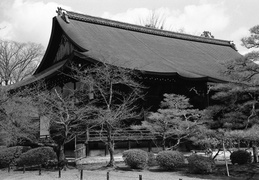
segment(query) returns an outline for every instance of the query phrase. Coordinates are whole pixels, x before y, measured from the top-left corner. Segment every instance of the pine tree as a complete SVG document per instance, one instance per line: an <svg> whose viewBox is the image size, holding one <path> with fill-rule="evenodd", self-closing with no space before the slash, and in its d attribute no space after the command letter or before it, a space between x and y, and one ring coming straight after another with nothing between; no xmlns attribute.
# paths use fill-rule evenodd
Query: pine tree
<svg viewBox="0 0 259 180"><path fill-rule="evenodd" d="M157 137L162 138L162 146L164 151L166 147L166 142L168 139L172 139L176 140L176 143L168 149L174 149L180 144L183 139L187 139L191 137L194 133L199 123L199 119L202 113L202 112L197 109L193 109L191 104L189 104L189 99L182 95L172 94L164 94L164 100L161 102L160 109L157 110L157 112L152 112L142 123L142 127L146 128L153 134Z"/></svg>

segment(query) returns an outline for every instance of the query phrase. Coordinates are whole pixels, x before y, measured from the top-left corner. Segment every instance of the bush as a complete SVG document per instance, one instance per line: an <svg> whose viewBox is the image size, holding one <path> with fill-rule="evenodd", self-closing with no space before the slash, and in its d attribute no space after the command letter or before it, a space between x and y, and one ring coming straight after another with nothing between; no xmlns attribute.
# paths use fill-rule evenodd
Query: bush
<svg viewBox="0 0 259 180"><path fill-rule="evenodd" d="M0 168L5 168L9 166L14 164L15 160L20 157L21 154L29 150L31 148L24 146L15 146L13 147L5 148L1 150L0 151Z"/></svg>
<svg viewBox="0 0 259 180"><path fill-rule="evenodd" d="M123 156L122 156L124 160L125 164L134 169L137 168L144 169L142 168L146 167L148 160L148 155L146 151L138 149L131 149L123 152Z"/></svg>
<svg viewBox="0 0 259 180"><path fill-rule="evenodd" d="M191 173L205 174L212 173L216 166L214 160L210 157L205 157L200 155L194 154L193 154L187 158L189 165L189 169Z"/></svg>
<svg viewBox="0 0 259 180"><path fill-rule="evenodd" d="M7 148L6 146L0 146L0 151Z"/></svg>
<svg viewBox="0 0 259 180"><path fill-rule="evenodd" d="M22 154L16 162L17 164L17 166L21 166L25 165L26 166L43 165L43 166L48 164L50 160L51 161L56 160L56 155L53 149L54 148L48 147L40 147L38 148L32 149L28 151L27 152Z"/></svg>
<svg viewBox="0 0 259 180"><path fill-rule="evenodd" d="M251 163L252 159L251 154L248 152L244 150L239 150L237 151L233 151L235 152L231 153L230 157L232 164L236 164L236 163L240 165L244 164Z"/></svg>
<svg viewBox="0 0 259 180"><path fill-rule="evenodd" d="M177 167L179 167L183 165L184 163L184 158L183 154L177 151L162 151L160 152L159 152L156 158L156 160L160 167L171 170Z"/></svg>
<svg viewBox="0 0 259 180"><path fill-rule="evenodd" d="M56 159L50 159L52 160L48 160L46 164L44 164L44 167L48 169L50 169L57 168L59 164L58 165L58 160Z"/></svg>

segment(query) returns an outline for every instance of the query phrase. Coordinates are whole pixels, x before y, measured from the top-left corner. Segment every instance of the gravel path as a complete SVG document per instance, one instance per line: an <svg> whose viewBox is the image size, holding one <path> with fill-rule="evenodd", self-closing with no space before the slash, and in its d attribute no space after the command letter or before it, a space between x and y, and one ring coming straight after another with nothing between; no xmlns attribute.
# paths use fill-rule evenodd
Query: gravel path
<svg viewBox="0 0 259 180"><path fill-rule="evenodd" d="M58 178L58 171L42 171L42 173L39 177L39 172L37 171L26 171L23 175L23 171L12 171L9 173L5 170L6 171L1 170L0 173L0 179L3 180L58 180L56 179L65 180L80 180L80 171L76 169L71 169L73 170L62 171L61 176L61 178ZM176 172L160 172L138 171L140 172L134 171L122 171L114 170L109 172L110 176L109 180L139 180L139 175L142 175L142 180L180 180L178 179L187 180L200 180L200 178L196 178L184 176ZM96 170L94 171L84 170L83 177L84 180L106 180L107 178L107 170Z"/></svg>

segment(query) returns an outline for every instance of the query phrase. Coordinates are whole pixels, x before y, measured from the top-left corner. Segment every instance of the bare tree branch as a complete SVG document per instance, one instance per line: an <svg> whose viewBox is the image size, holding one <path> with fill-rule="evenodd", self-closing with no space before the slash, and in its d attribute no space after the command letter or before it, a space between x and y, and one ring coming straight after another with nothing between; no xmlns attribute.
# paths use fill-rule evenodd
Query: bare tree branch
<svg viewBox="0 0 259 180"><path fill-rule="evenodd" d="M11 84L17 82L26 78L33 73L37 66L39 61L43 54L43 46L38 44L32 43L20 43L12 41L8 41L0 40L0 83L4 83L6 85Z"/></svg>

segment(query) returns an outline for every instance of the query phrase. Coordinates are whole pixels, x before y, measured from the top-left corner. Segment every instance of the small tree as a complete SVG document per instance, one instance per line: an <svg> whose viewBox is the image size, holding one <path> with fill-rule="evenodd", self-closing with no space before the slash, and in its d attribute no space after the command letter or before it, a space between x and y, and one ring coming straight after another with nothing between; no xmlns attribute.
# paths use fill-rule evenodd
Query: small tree
<svg viewBox="0 0 259 180"><path fill-rule="evenodd" d="M164 99L161 103L160 107L161 107L158 111L154 113L150 113L150 114L142 123L142 127L147 128L153 134L158 137L162 138L162 147L164 151L166 147L166 140L170 138L172 139L176 139L177 143L169 148L173 149L177 147L181 142L181 140L190 138L196 130L197 125L199 125L198 121L202 113L202 112L196 109L192 109L192 105L189 104L189 99L184 96L180 95L172 94L164 94Z"/></svg>
<svg viewBox="0 0 259 180"><path fill-rule="evenodd" d="M203 37L210 38L214 38L214 37L211 32L207 31L205 31L200 35Z"/></svg>
<svg viewBox="0 0 259 180"><path fill-rule="evenodd" d="M140 92L141 85L137 81L138 77L136 73L131 70L110 65L105 63L103 64L98 64L87 68L83 70L77 70L76 78L81 84L81 90L87 90L88 94L91 95L92 102L91 106L95 112L95 116L93 118L93 123L98 125L100 129L100 132L107 132L106 141L107 145L110 156L110 160L107 166L114 166L114 138L113 133L119 130L122 130L125 126L124 120L129 120L138 117L138 113L136 113L138 109L137 102L141 97L141 90Z"/></svg>

